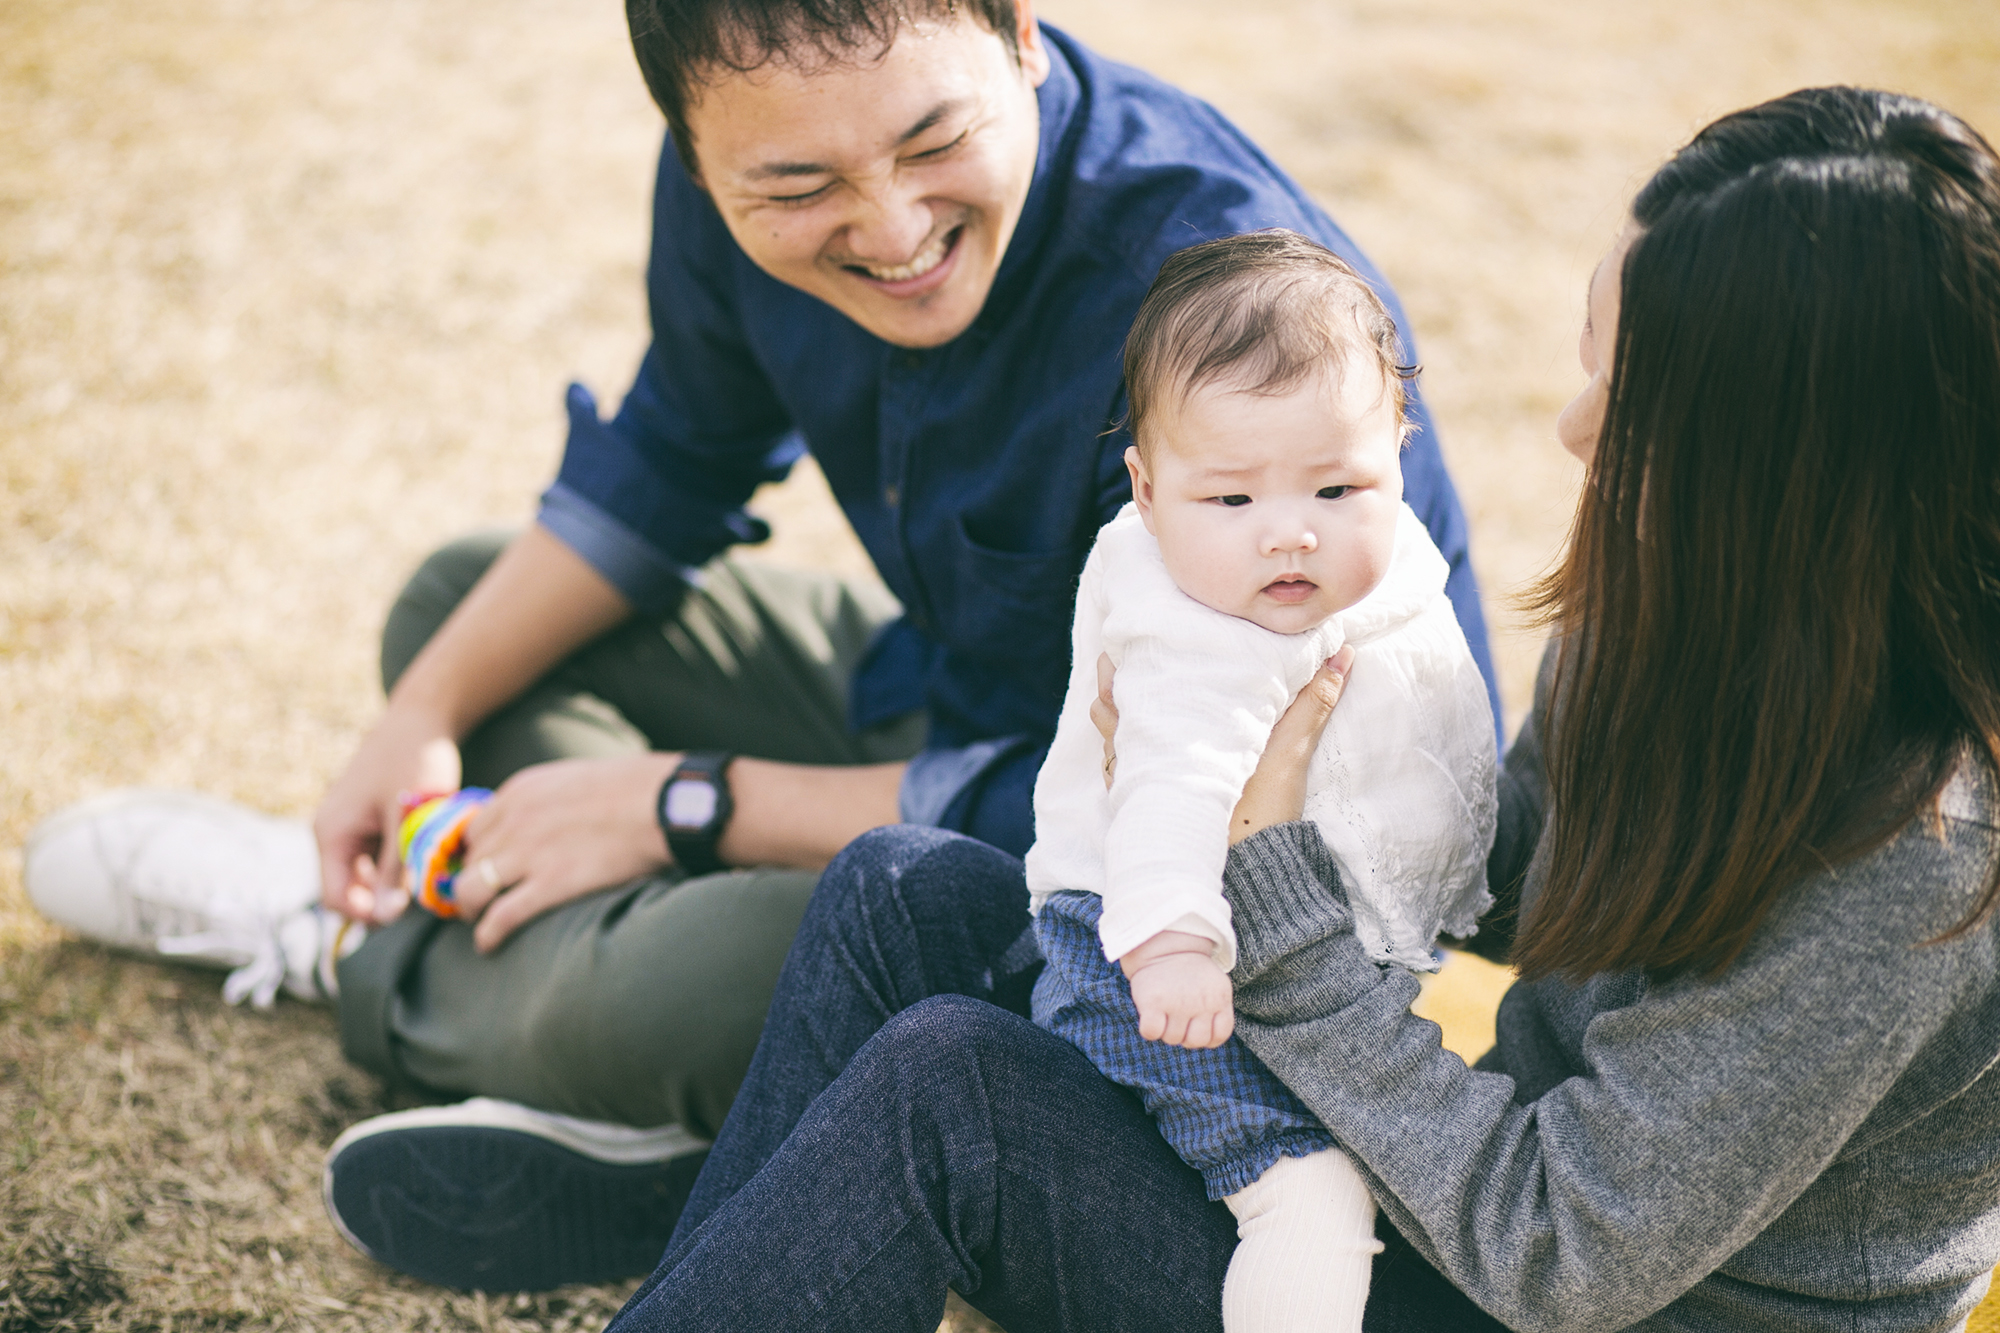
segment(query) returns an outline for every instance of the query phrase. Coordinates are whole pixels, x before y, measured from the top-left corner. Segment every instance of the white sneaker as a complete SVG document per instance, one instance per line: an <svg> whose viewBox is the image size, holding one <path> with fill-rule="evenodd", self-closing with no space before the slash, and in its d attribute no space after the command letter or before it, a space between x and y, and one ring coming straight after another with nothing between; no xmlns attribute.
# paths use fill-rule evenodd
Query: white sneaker
<svg viewBox="0 0 2000 1333"><path fill-rule="evenodd" d="M280 988L301 999L323 1002L337 995L333 963L357 946L366 932L320 907L317 849L309 827L194 793L127 788L56 812L33 831L25 849L24 882L30 899L47 918L101 944L233 970L224 985L224 1000L269 1008Z"/></svg>

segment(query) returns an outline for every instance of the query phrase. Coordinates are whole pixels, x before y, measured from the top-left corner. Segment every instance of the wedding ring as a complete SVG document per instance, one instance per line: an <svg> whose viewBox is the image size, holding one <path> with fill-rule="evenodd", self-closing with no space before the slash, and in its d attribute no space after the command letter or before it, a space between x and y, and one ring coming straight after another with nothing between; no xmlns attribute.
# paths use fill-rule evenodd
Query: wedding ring
<svg viewBox="0 0 2000 1333"><path fill-rule="evenodd" d="M477 862L474 868L475 873L491 892L498 893L502 886L492 857L484 857Z"/></svg>

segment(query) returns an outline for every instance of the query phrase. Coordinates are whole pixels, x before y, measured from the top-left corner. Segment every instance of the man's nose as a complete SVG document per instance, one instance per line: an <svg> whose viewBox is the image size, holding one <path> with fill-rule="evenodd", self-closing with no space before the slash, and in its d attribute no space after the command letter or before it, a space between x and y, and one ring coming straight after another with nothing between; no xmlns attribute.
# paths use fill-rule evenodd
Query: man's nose
<svg viewBox="0 0 2000 1333"><path fill-rule="evenodd" d="M933 227L933 213L919 190L894 179L884 179L856 192L857 209L848 222L847 245L855 257L874 264L893 266L913 261Z"/></svg>

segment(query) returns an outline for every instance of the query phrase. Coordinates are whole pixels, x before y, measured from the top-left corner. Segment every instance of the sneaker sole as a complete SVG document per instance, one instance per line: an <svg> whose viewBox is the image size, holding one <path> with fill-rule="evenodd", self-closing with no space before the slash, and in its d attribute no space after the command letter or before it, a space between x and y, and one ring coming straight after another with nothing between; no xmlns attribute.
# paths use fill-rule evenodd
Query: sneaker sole
<svg viewBox="0 0 2000 1333"><path fill-rule="evenodd" d="M458 1289L494 1292L538 1291L572 1283L613 1281L649 1273L658 1263L707 1154L707 1144L676 1126L643 1132L596 1125L577 1133L579 1123L481 1099L463 1106L435 1107L373 1118L349 1129L330 1149L323 1180L324 1200L332 1221L349 1242L376 1261L426 1282Z"/></svg>

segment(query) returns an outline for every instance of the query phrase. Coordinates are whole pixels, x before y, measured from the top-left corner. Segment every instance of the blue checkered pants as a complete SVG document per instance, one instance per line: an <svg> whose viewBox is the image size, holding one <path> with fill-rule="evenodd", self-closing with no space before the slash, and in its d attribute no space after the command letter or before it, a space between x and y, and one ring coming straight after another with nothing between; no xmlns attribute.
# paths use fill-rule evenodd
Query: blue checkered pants
<svg viewBox="0 0 2000 1333"><path fill-rule="evenodd" d="M1032 993L1035 1023L1076 1045L1107 1078L1138 1091L1171 1147L1204 1177L1210 1199L1221 1199L1250 1185L1281 1156L1302 1156L1336 1146L1332 1135L1236 1036L1216 1048L1194 1050L1140 1038L1138 1014L1122 970L1104 957L1097 930L1103 902L1095 893L1063 892L1050 896L1036 917L1036 935L1047 964Z"/></svg>

